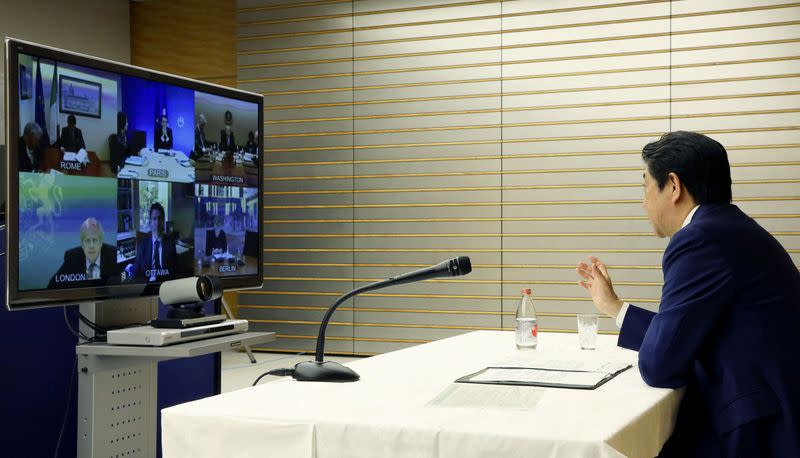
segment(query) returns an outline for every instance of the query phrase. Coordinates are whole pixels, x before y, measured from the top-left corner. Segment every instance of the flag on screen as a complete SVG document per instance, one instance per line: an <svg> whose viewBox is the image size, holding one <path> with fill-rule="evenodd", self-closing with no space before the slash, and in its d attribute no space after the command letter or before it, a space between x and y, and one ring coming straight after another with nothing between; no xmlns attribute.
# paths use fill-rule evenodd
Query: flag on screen
<svg viewBox="0 0 800 458"><path fill-rule="evenodd" d="M54 63L54 67L51 85L49 105L49 112L48 125L52 127L49 133L49 138L56 139L56 143L59 138L60 126L58 123L58 72L57 63Z"/></svg>
<svg viewBox="0 0 800 458"><path fill-rule="evenodd" d="M50 146L50 142L46 126L45 115L45 110L43 92L43 85L42 81L40 59L38 59L37 62L36 86L35 91L36 91L35 110L35 121L41 128L43 132L40 142L41 148L46 148Z"/></svg>
<svg viewBox="0 0 800 458"><path fill-rule="evenodd" d="M154 131L155 135L159 135L158 133L161 129L161 116L167 116L166 99L165 87L160 84L155 87L155 95L154 99L155 103L155 122Z"/></svg>

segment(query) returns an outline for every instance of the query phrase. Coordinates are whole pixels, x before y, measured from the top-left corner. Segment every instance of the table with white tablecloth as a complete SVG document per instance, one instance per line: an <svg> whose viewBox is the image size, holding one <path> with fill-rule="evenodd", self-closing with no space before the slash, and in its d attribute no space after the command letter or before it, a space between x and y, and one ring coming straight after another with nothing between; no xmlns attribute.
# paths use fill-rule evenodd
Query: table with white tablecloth
<svg viewBox="0 0 800 458"><path fill-rule="evenodd" d="M162 150L158 153L145 148L140 151L138 156L129 157L117 176L121 178L156 181L164 181L184 183L193 183L195 179L195 168L185 153L177 150Z"/></svg>
<svg viewBox="0 0 800 458"><path fill-rule="evenodd" d="M580 350L577 334L540 332L538 349L522 353L515 348L513 332L478 331L348 363L362 378L356 383L299 382L285 379L168 408L162 411L162 441L164 458L191 457L437 457L651 457L656 455L672 431L683 391L648 387L636 367L637 353L616 347L616 335L599 335L597 350ZM627 362L635 365L594 390L453 383L457 378L521 355L531 361L594 361ZM442 402L445 394L461 390L460 401ZM515 390L512 398L504 397L510 390Z"/></svg>

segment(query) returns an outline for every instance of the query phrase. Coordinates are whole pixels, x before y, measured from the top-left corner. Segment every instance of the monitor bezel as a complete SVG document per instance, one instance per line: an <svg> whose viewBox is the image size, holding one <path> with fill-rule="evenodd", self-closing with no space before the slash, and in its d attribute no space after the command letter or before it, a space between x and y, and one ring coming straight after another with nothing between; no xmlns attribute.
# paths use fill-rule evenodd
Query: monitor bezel
<svg viewBox="0 0 800 458"><path fill-rule="evenodd" d="M27 54L42 58L155 81L174 85L214 95L236 99L257 104L259 132L258 145L261 156L258 171L258 216L259 250L257 274L230 277L220 276L225 291L242 289L261 288L263 281L264 228L263 223L264 138L263 131L263 96L259 94L205 82L176 75L17 39L6 37L4 41L5 63L5 101L6 169L7 173L6 188L6 305L9 310L22 310L44 307L96 302L116 298L157 296L161 282L126 284L54 290L20 291L17 267L19 262L18 237L18 194L19 176L17 160L10 159L18 157L17 134L19 130L18 73L10 70L18 68L19 54ZM16 110L12 109L13 102L17 106Z"/></svg>

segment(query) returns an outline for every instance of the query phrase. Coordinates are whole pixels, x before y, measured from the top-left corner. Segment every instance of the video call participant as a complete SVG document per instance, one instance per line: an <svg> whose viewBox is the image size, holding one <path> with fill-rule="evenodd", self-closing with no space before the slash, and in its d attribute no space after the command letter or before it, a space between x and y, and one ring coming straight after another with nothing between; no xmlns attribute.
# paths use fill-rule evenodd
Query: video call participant
<svg viewBox="0 0 800 458"><path fill-rule="evenodd" d="M216 215L214 218L214 228L206 231L206 246L205 250L206 256L211 256L214 252L223 253L228 250L226 233L222 230L223 220L222 216Z"/></svg>
<svg viewBox="0 0 800 458"><path fill-rule="evenodd" d="M244 147L244 151L252 155L251 160L255 166L259 164L259 151L258 144L255 139L257 132L249 131L248 136L248 140Z"/></svg>
<svg viewBox="0 0 800 458"><path fill-rule="evenodd" d="M85 149L86 147L82 133L80 129L76 127L76 117L72 114L70 114L67 119L68 126L61 130L60 137L60 148L62 152L76 152L81 149Z"/></svg>
<svg viewBox="0 0 800 458"><path fill-rule="evenodd" d="M115 276L120 274L117 262L117 251L115 246L104 243L104 232L100 223L95 219L90 217L85 220L80 228L80 246L69 249L64 254L64 261L49 283L48 288L74 287L78 283L88 282L106 284Z"/></svg>
<svg viewBox="0 0 800 458"><path fill-rule="evenodd" d="M109 136L110 155L112 171L116 174L125 164L125 160L132 155L131 154L127 137L128 122L126 114L122 112L117 112L117 129L116 133Z"/></svg>
<svg viewBox="0 0 800 458"><path fill-rule="evenodd" d="M23 134L19 139L18 145L19 157L18 167L20 172L32 172L35 170L41 170L41 163L44 149L41 141L43 134L41 127L36 122L28 122L23 129Z"/></svg>
<svg viewBox="0 0 800 458"><path fill-rule="evenodd" d="M248 139L244 147L245 152L256 155L258 154L258 144L255 139L255 133L252 131L248 131Z"/></svg>
<svg viewBox="0 0 800 458"><path fill-rule="evenodd" d="M160 128L155 133L155 139L154 146L155 150L169 150L173 149L173 133L172 129L168 125L168 121L166 115L162 115L160 119Z"/></svg>
<svg viewBox="0 0 800 458"><path fill-rule="evenodd" d="M220 137L220 150L228 152L232 152L235 151L236 145L234 135L234 133L232 132L230 123L226 123L224 129L221 130Z"/></svg>
<svg viewBox="0 0 800 458"><path fill-rule="evenodd" d="M205 138L205 134L204 130L207 123L206 117L202 114L199 114L197 123L195 128L194 135L194 148L191 154L191 159L195 159L203 155L207 152L207 144Z"/></svg>
<svg viewBox="0 0 800 458"><path fill-rule="evenodd" d="M157 202L151 205L149 211L149 219L151 231L138 239L136 245L136 256L134 264L129 264L125 271L129 276L145 280L150 282L164 279L175 274L177 255L175 242L171 237L164 233L165 221L165 213L162 205Z"/></svg>

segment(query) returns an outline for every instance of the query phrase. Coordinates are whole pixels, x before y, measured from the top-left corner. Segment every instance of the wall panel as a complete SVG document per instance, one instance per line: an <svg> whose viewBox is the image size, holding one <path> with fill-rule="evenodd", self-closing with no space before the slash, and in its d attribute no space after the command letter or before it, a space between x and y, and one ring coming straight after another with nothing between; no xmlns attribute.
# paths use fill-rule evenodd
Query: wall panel
<svg viewBox="0 0 800 458"><path fill-rule="evenodd" d="M265 153L269 163L265 168L265 280L262 290L239 294L240 316L250 319L255 329L277 331L281 338L270 348L290 352L313 351L319 322L327 305L338 295L352 289L353 239L352 180L298 179L294 176L353 175L352 100L352 5L348 2L296 2L252 2L238 4L237 57L239 87L262 93L265 98ZM328 332L327 351L352 354L352 323L353 311L340 310ZM316 30L340 30L322 35L309 35ZM343 134L317 135L321 132L347 132ZM331 46L319 49L306 49L322 44ZM345 281L325 281L326 277Z"/></svg>
<svg viewBox="0 0 800 458"><path fill-rule="evenodd" d="M236 34L235 9L233 0L213 1L197 1L177 0L169 2L134 2L130 3L131 45L131 62L135 65L156 69L226 86L236 86L235 38ZM191 20L180 20L187 17L187 12L194 12L191 16Z"/></svg>
<svg viewBox="0 0 800 458"><path fill-rule="evenodd" d="M641 147L671 129L699 130L719 140L729 149L735 203L775 235L800 265L800 157L800 52L800 4L769 0L609 2L574 0L552 3L536 1L368 0L323 2L239 0L237 34L239 86L265 94L266 178L266 277L263 291L241 294L242 312L264 329L279 329L280 338L274 349L297 351L312 349L323 308L350 288L459 255L470 255L475 269L468 277L423 282L366 294L344 304L336 316L327 350L355 354L375 354L478 329L512 329L519 288L533 287L542 329L575 332L574 314L595 310L576 282L574 264L593 253L609 264L621 297L656 310L663 280L660 263L667 239L656 239L641 207ZM602 332L617 332L613 319L602 318Z"/></svg>

